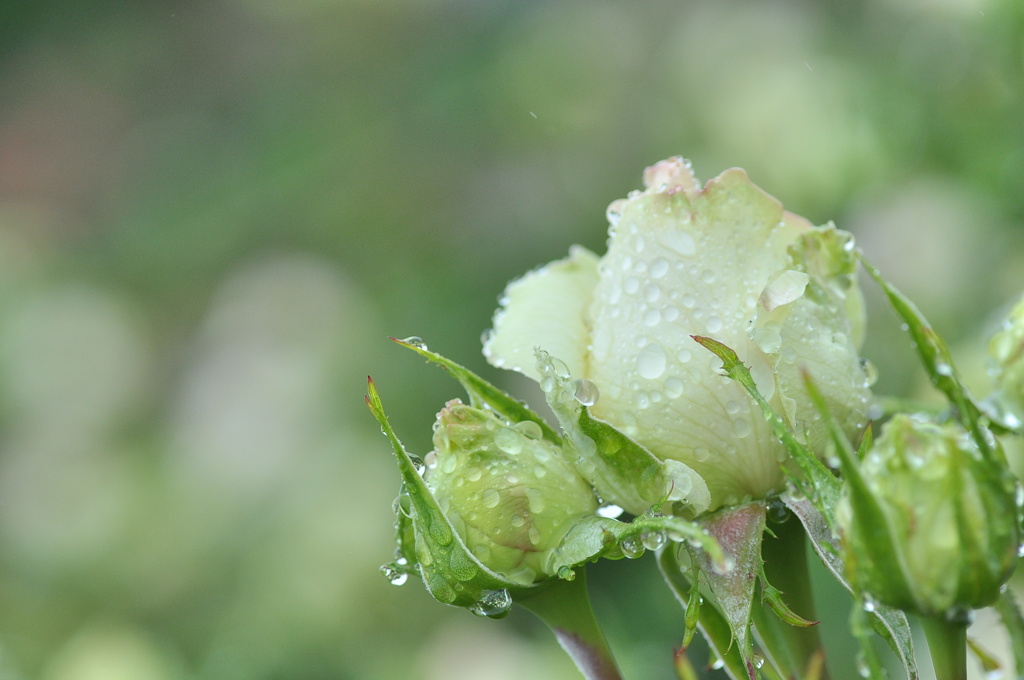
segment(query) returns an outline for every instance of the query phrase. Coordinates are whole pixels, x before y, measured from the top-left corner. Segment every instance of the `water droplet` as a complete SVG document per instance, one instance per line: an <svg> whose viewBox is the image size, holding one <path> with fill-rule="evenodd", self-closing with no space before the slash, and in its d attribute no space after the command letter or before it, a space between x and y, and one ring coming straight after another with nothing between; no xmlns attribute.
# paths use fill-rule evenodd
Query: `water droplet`
<svg viewBox="0 0 1024 680"><path fill-rule="evenodd" d="M694 457L697 462L704 462L708 460L710 456L710 452L707 448L699 447L693 450Z"/></svg>
<svg viewBox="0 0 1024 680"><path fill-rule="evenodd" d="M686 257L692 256L696 250L696 244L692 235L684 231L671 230L663 233L660 238L663 244L667 247Z"/></svg>
<svg viewBox="0 0 1024 680"><path fill-rule="evenodd" d="M669 262L665 259L659 257L652 261L649 272L651 277L656 279L662 277L667 274L670 268Z"/></svg>
<svg viewBox="0 0 1024 680"><path fill-rule="evenodd" d="M527 488L525 492L527 498L529 511L535 514L543 512L546 506L545 498L543 494L540 490L533 488Z"/></svg>
<svg viewBox="0 0 1024 680"><path fill-rule="evenodd" d="M709 668L713 670L720 670L724 668L725 664L724 660L720 657L717 657L710 663Z"/></svg>
<svg viewBox="0 0 1024 680"><path fill-rule="evenodd" d="M470 466L464 471L464 475L467 480L473 482L478 481L482 476L482 471L479 467L475 466Z"/></svg>
<svg viewBox="0 0 1024 680"><path fill-rule="evenodd" d="M424 472L426 467L424 461L418 456L414 454L409 454L409 458L413 465L417 473L422 476Z"/></svg>
<svg viewBox="0 0 1024 680"><path fill-rule="evenodd" d="M400 341L421 350L427 350L428 348L426 344L423 339L417 336L410 336Z"/></svg>
<svg viewBox="0 0 1024 680"><path fill-rule="evenodd" d="M525 516L521 515L514 515L510 521L511 525L516 528L520 528L524 525L526 520Z"/></svg>
<svg viewBox="0 0 1024 680"><path fill-rule="evenodd" d="M877 605L875 601L869 597L865 597L862 606L865 612L871 613L875 611L877 607Z"/></svg>
<svg viewBox="0 0 1024 680"><path fill-rule="evenodd" d="M953 369L949 364L945 363L937 363L934 370L938 375L945 376L951 376L953 373Z"/></svg>
<svg viewBox="0 0 1024 680"><path fill-rule="evenodd" d="M667 361L665 353L661 346L657 343L651 343L642 350L637 358L637 371L641 377L653 380L659 378L664 372L666 367Z"/></svg>
<svg viewBox="0 0 1024 680"><path fill-rule="evenodd" d="M723 327L723 322L718 316L712 315L707 318L706 325L707 331L710 333L717 333L721 331Z"/></svg>
<svg viewBox="0 0 1024 680"><path fill-rule="evenodd" d="M732 557L726 556L722 564L713 564L713 570L719 574L727 574L733 571L736 565L735 561Z"/></svg>
<svg viewBox="0 0 1024 680"><path fill-rule="evenodd" d="M733 419L732 426L733 432L736 437L742 439L750 435L751 431L751 425L748 419L742 418Z"/></svg>
<svg viewBox="0 0 1024 680"><path fill-rule="evenodd" d="M408 573L397 569L389 565L380 566L380 571L389 581L393 585L400 586L407 582L408 578Z"/></svg>
<svg viewBox="0 0 1024 680"><path fill-rule="evenodd" d="M644 554L645 549L639 538L635 537L630 537L623 540L618 544L624 556L630 559L634 559L638 558Z"/></svg>
<svg viewBox="0 0 1024 680"><path fill-rule="evenodd" d="M704 269L701 274L701 279L704 283L709 284L713 283L715 279L715 271L708 269Z"/></svg>
<svg viewBox="0 0 1024 680"><path fill-rule="evenodd" d="M481 504L487 508L494 508L500 503L500 495L498 491L494 489L489 489L484 491L481 497Z"/></svg>
<svg viewBox="0 0 1024 680"><path fill-rule="evenodd" d="M684 386L681 380L673 377L666 380L664 384L666 396L672 400L681 396L684 390Z"/></svg>
<svg viewBox="0 0 1024 680"><path fill-rule="evenodd" d="M661 296L661 289L657 284L651 283L644 287L644 298L649 304L654 302Z"/></svg>
<svg viewBox="0 0 1024 680"><path fill-rule="evenodd" d="M395 499L393 503L393 511L396 515L400 512L407 517L412 517L412 504L411 499L403 484L402 489L399 494Z"/></svg>
<svg viewBox="0 0 1024 680"><path fill-rule="evenodd" d="M535 526L531 526L528 532L528 537L531 543L535 546L539 545L541 539L541 535L539 529Z"/></svg>
<svg viewBox="0 0 1024 680"><path fill-rule="evenodd" d="M765 662L765 659L760 653L754 652L751 657L753 665L758 669L762 668Z"/></svg>
<svg viewBox="0 0 1024 680"><path fill-rule="evenodd" d="M622 507L612 504L607 504L597 508L596 515L607 518L616 519L622 515L624 511Z"/></svg>
<svg viewBox="0 0 1024 680"><path fill-rule="evenodd" d="M541 427L537 422L527 420L529 421L522 421L512 426L523 435L531 439L540 439L544 435Z"/></svg>
<svg viewBox="0 0 1024 680"><path fill-rule="evenodd" d="M643 316L643 321L645 325L653 327L660 323L662 316L660 310L653 308L648 308Z"/></svg>
<svg viewBox="0 0 1024 680"><path fill-rule="evenodd" d="M482 596L470 609L475 615L491 618L500 618L507 615L512 605L512 600L511 596L507 590L486 591Z"/></svg>
<svg viewBox="0 0 1024 680"><path fill-rule="evenodd" d="M575 574L574 570L570 566L564 565L559 567L557 571L557 575L560 579L570 581L574 580Z"/></svg>
<svg viewBox="0 0 1024 680"><path fill-rule="evenodd" d="M670 307L665 308L662 314L663 319L668 322L672 322L679 318L680 313L677 307L670 306Z"/></svg>
<svg viewBox="0 0 1024 680"><path fill-rule="evenodd" d="M512 428L503 427L494 435L494 444L502 451L511 455L517 455L522 451L523 445L523 437L516 431Z"/></svg>
<svg viewBox="0 0 1024 680"><path fill-rule="evenodd" d="M629 276L625 281L623 285L624 291L628 294L634 294L638 292L640 285L640 281L637 277Z"/></svg>
<svg viewBox="0 0 1024 680"><path fill-rule="evenodd" d="M645 409L649 407L650 403L650 398L647 392L642 390L636 392L634 396L635 405L639 409Z"/></svg>
<svg viewBox="0 0 1024 680"><path fill-rule="evenodd" d="M578 379L573 381L572 385L573 389L573 397L580 403L585 406L592 406L598 401L600 394L598 387L594 382L586 379Z"/></svg>
<svg viewBox="0 0 1024 680"><path fill-rule="evenodd" d="M776 499L769 503L767 511L767 517L771 522L779 524L783 523L789 520L792 514L786 505L780 500Z"/></svg>
<svg viewBox="0 0 1024 680"><path fill-rule="evenodd" d="M687 293L682 296L681 301L682 305L687 308L693 308L696 304L696 300L695 296L689 293Z"/></svg>
<svg viewBox="0 0 1024 680"><path fill-rule="evenodd" d="M646 532L640 536L641 540L644 547L649 550L657 550L666 544L667 538L664 532L654 531L650 532Z"/></svg>

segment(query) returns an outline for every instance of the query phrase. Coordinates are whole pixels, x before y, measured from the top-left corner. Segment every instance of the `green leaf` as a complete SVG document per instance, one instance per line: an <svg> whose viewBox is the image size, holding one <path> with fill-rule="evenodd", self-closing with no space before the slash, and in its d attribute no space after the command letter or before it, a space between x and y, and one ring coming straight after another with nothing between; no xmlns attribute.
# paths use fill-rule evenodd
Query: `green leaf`
<svg viewBox="0 0 1024 680"><path fill-rule="evenodd" d="M551 426L540 416L531 410L524 404L466 368L428 349L420 338L409 338L402 340L390 338L394 342L423 356L430 362L439 365L451 374L465 389L473 406L480 408L487 406L509 421L515 423L527 421L535 422L540 426L544 439L557 445L562 445L561 438Z"/></svg>

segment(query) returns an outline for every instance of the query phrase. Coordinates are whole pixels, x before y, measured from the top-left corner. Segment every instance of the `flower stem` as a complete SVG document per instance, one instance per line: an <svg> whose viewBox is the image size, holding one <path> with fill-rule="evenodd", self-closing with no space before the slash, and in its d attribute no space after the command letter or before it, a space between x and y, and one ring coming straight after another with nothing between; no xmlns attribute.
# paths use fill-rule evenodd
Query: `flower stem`
<svg viewBox="0 0 1024 680"><path fill-rule="evenodd" d="M622 676L612 655L611 651L594 615L586 588L585 569L577 569L576 578L571 581L556 579L521 598L517 598L516 602L536 615L549 627L562 647L571 658L587 680L622 680Z"/></svg>
<svg viewBox="0 0 1024 680"><path fill-rule="evenodd" d="M967 621L949 620L943 617L921 617L920 622L927 640L937 680L967 680L966 668L967 649L966 640Z"/></svg>

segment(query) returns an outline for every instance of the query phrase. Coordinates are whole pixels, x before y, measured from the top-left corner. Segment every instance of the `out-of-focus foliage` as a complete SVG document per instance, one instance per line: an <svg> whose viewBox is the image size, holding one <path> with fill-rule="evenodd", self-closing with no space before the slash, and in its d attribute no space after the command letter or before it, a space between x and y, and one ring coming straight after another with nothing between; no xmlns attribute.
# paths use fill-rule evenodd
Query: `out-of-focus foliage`
<svg viewBox="0 0 1024 680"><path fill-rule="evenodd" d="M448 379L387 343L384 336L422 335L438 350L497 380L514 380L485 368L477 341L507 280L579 243L603 252L605 205L634 187L637 169L674 154L687 155L706 177L735 164L794 211L853 230L870 257L954 341L981 343L989 313L1024 290L1024 5L1017 0L583 2L364 0L38 3L16 0L0 6L0 633L0 677L4 680L459 678L573 678L575 672L523 614L495 624L436 608L419 588L395 590L376 571L392 554L390 502L398 488L391 453L361 401L367 371L388 394L393 420L416 427L400 433L413 451L428 451L432 415L453 393ZM671 643L683 629L663 588L613 564L590 579L628 675L671 678ZM913 384L898 328L881 313L874 317L866 352L882 373L877 391L907 393Z"/></svg>

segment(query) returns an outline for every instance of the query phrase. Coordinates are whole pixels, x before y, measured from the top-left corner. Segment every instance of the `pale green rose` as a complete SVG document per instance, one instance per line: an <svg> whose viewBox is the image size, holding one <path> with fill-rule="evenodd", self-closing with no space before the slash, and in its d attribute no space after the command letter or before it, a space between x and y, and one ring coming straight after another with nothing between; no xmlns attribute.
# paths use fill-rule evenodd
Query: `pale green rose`
<svg viewBox="0 0 1024 680"><path fill-rule="evenodd" d="M993 337L989 346L989 352L995 362L994 371L997 382L997 391L993 396L993 401L999 412L1000 419L1004 424L1014 428L1020 428L1024 422L1024 297L1014 307L1000 332Z"/></svg>
<svg viewBox="0 0 1024 680"><path fill-rule="evenodd" d="M1014 569L1019 542L1014 478L1005 466L985 459L968 433L959 424L935 424L919 418L901 414L894 416L860 466L855 479L848 480L836 514L848 575L856 588L887 605L925 616L939 616L958 610L979 608L993 604Z"/></svg>
<svg viewBox="0 0 1024 680"><path fill-rule="evenodd" d="M610 235L608 253L602 258L575 246L567 257L530 273L508 286L483 351L492 364L539 378L534 349L539 348L566 363L573 377L593 382L599 395L589 411L634 438L661 459L682 461L703 477L711 494L711 509L769 495L785 486L781 465L788 455L741 386L719 375L720 362L689 336L707 335L733 348L750 368L760 391L797 432L807 432L811 446L822 453L827 434L803 387L800 370L805 368L823 393L831 411L852 438L865 426L869 396L868 379L857 353L863 332L863 310L854 275L856 259L851 236L830 226L817 228L783 209L779 202L751 183L744 171L731 168L702 187L685 161L675 157L646 169L645 189L609 206Z"/></svg>
<svg viewBox="0 0 1024 680"><path fill-rule="evenodd" d="M434 431L434 455L424 478L444 513L471 553L490 570L523 587L556 574L552 555L571 527L584 517L593 516L598 507L592 488L566 459L560 447L543 439L539 425L530 421L511 425L499 418L491 411L469 406L456 399L449 402L437 416Z"/></svg>

